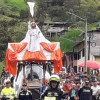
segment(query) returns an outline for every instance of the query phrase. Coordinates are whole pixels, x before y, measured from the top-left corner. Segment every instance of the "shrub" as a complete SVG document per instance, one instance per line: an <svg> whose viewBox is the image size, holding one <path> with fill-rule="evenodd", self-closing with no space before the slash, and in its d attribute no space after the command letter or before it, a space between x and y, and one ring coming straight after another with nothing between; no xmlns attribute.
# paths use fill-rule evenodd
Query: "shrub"
<svg viewBox="0 0 100 100"><path fill-rule="evenodd" d="M29 14L29 11L27 10L21 10L20 13L20 17L21 19L26 18L28 18Z"/></svg>
<svg viewBox="0 0 100 100"><path fill-rule="evenodd" d="M9 24L7 25L11 26L15 25L18 21L17 19L13 19L7 23Z"/></svg>

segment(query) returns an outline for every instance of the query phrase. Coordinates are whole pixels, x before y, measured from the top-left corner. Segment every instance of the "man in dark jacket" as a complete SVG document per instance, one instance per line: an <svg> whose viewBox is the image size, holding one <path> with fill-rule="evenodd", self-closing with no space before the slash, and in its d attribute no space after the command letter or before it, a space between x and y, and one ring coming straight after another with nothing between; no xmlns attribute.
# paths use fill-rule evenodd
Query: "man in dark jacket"
<svg viewBox="0 0 100 100"><path fill-rule="evenodd" d="M82 87L79 91L79 100L92 100L92 91L90 87L89 86L89 81L86 81L85 84L86 85Z"/></svg>
<svg viewBox="0 0 100 100"><path fill-rule="evenodd" d="M19 95L18 99L21 100L34 100L32 99L32 95L31 91L29 91L26 83L23 83L22 91L19 93Z"/></svg>
<svg viewBox="0 0 100 100"><path fill-rule="evenodd" d="M49 80L49 85L47 89L41 94L41 100L50 100L48 99L52 100L50 99L55 100L60 100L64 98L65 98L66 94L64 96L64 92L60 89L58 87L60 81L59 76L55 75L51 75L51 76Z"/></svg>

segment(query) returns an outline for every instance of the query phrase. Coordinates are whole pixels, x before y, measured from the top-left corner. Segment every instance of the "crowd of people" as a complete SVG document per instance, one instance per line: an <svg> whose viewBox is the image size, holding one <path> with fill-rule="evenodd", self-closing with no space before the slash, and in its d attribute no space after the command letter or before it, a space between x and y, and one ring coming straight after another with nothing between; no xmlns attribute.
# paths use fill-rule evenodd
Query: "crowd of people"
<svg viewBox="0 0 100 100"><path fill-rule="evenodd" d="M70 70L72 71L68 74L64 73L60 73L59 75L60 79L58 88L60 88L63 92L67 93L64 99L65 100L100 100L100 81L99 79L100 75L99 77L100 73L98 71L98 73L94 75L93 73L89 74L85 73L87 72L83 73L80 69L79 73L75 73L73 69ZM46 84L42 86L41 91L42 96L43 98L44 94L47 96L49 96L47 95L51 93L48 93L47 93L48 88L47 91L45 88L49 86L50 89L50 85L47 85L50 84L50 83L47 84L47 80L46 81L45 80ZM43 92L43 90L46 91L46 92ZM62 100L60 99L55 99L58 100ZM55 97L57 96L52 95Z"/></svg>
<svg viewBox="0 0 100 100"><path fill-rule="evenodd" d="M63 90L64 91L68 93L67 97L68 99L69 100L99 100L100 90L100 82L99 82L95 79L91 80L85 77L80 78L79 76L75 75L74 77L72 76L68 77L70 78L67 77L65 81L64 80L63 85L61 81L61 87Z"/></svg>
<svg viewBox="0 0 100 100"><path fill-rule="evenodd" d="M100 82L99 77L100 73L93 75L93 73L89 74L83 73L80 69L79 73L75 73L73 68L70 72L69 74L64 73L54 74L49 77L51 78L47 80L47 79L44 80L40 90L40 99L38 100L100 100ZM32 92L28 90L28 83L24 82L22 85L22 88L18 96L17 94L16 96L15 92L14 88L13 90L11 79L12 81L11 75L7 72L5 71L5 67L4 69L3 67L1 76L2 80L1 82L3 87L1 92L2 100L34 100L36 99L32 98ZM8 80L9 79L11 80Z"/></svg>
<svg viewBox="0 0 100 100"><path fill-rule="evenodd" d="M11 85L13 85L14 76L5 70L5 67L3 67L1 74L1 82L2 88L4 88L6 84L6 82L10 80L11 81Z"/></svg>
<svg viewBox="0 0 100 100"><path fill-rule="evenodd" d="M28 86L26 82L25 81L22 85L22 88L19 94L20 95L17 95L14 88L13 87L13 82L14 78L10 73L5 70L5 67L3 67L1 75L1 83L2 87L1 94L1 99L0 100L35 100L33 99L32 99L32 95L31 91L28 90Z"/></svg>

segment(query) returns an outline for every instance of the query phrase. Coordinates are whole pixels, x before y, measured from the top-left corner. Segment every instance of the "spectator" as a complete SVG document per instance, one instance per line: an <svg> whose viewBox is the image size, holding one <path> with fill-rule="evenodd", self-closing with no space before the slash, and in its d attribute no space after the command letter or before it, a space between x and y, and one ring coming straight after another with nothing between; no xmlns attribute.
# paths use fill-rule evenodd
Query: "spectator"
<svg viewBox="0 0 100 100"><path fill-rule="evenodd" d="M76 84L72 84L72 88L69 93L70 97L70 100L74 100L78 99L78 95L76 89Z"/></svg>
<svg viewBox="0 0 100 100"><path fill-rule="evenodd" d="M99 82L100 80L100 71L98 69L96 77Z"/></svg>
<svg viewBox="0 0 100 100"><path fill-rule="evenodd" d="M87 81L85 82L85 86L83 86L79 91L79 95L78 93L79 97L79 100L92 100L92 90L89 86L89 81Z"/></svg>
<svg viewBox="0 0 100 100"><path fill-rule="evenodd" d="M100 86L97 85L97 81L95 81L94 83L93 81L93 86L91 86L91 88L93 92L92 96L92 100L96 100L96 98L98 94L100 87Z"/></svg>
<svg viewBox="0 0 100 100"><path fill-rule="evenodd" d="M40 94L42 94L44 90L45 90L48 85L48 80L45 79L45 84L44 82L40 90Z"/></svg>
<svg viewBox="0 0 100 100"><path fill-rule="evenodd" d="M75 73L73 68L71 68L71 75L75 75Z"/></svg>
<svg viewBox="0 0 100 100"><path fill-rule="evenodd" d="M80 69L79 74L79 78L82 78L84 76L82 71Z"/></svg>
<svg viewBox="0 0 100 100"><path fill-rule="evenodd" d="M68 91L70 91L72 87L71 86L70 81L71 80L67 79L64 84L63 86L63 90L68 93L70 92Z"/></svg>
<svg viewBox="0 0 100 100"><path fill-rule="evenodd" d="M5 79L7 75L6 76L7 72L5 71L5 67L3 67L1 74L1 84L3 84Z"/></svg>
<svg viewBox="0 0 100 100"><path fill-rule="evenodd" d="M68 93L68 95L66 95L66 98L70 99L69 98L69 93L72 87L70 83L70 81L71 80L67 79L64 84L62 89L64 89L62 90Z"/></svg>
<svg viewBox="0 0 100 100"><path fill-rule="evenodd" d="M78 96L80 88L80 84L77 84L76 87L76 93Z"/></svg>

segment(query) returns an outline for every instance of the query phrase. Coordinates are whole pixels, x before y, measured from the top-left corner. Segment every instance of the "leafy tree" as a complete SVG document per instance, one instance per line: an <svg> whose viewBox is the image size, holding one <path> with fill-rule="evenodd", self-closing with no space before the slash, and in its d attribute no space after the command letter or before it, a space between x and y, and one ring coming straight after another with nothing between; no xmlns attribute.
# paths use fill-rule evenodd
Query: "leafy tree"
<svg viewBox="0 0 100 100"><path fill-rule="evenodd" d="M65 9L66 9L66 11L76 12L79 8L80 6L80 0L64 0L63 4Z"/></svg>
<svg viewBox="0 0 100 100"><path fill-rule="evenodd" d="M52 8L52 6L48 8L48 13L52 21L62 21L66 20L66 16L65 9L62 7L57 6L53 6Z"/></svg>
<svg viewBox="0 0 100 100"><path fill-rule="evenodd" d="M29 16L29 10L27 9L25 10L21 10L20 13L20 18L23 19L30 17Z"/></svg>
<svg viewBox="0 0 100 100"><path fill-rule="evenodd" d="M25 37L27 30L27 25L29 25L25 22L17 21L19 22L16 22L14 26L10 27L9 28L9 36L10 36L12 41L10 42L18 42L22 41Z"/></svg>
<svg viewBox="0 0 100 100"><path fill-rule="evenodd" d="M36 0L37 2L37 10L35 16L35 20L39 22L40 27L42 27L43 24L46 18L46 15L47 3L46 4L47 0Z"/></svg>
<svg viewBox="0 0 100 100"><path fill-rule="evenodd" d="M9 26L13 26L19 21L17 19L13 19L9 21L8 24Z"/></svg>
<svg viewBox="0 0 100 100"><path fill-rule="evenodd" d="M97 21L98 10L100 3L100 1L98 0L81 0L80 8L79 15L83 17L86 17L89 23L91 23L95 21Z"/></svg>
<svg viewBox="0 0 100 100"><path fill-rule="evenodd" d="M0 60L3 60L5 56L5 52L7 48L8 43L10 40L10 38L8 32L8 28L7 21L0 21Z"/></svg>
<svg viewBox="0 0 100 100"><path fill-rule="evenodd" d="M58 6L63 6L63 1L65 0L51 0L51 6L55 6L60 5Z"/></svg>

